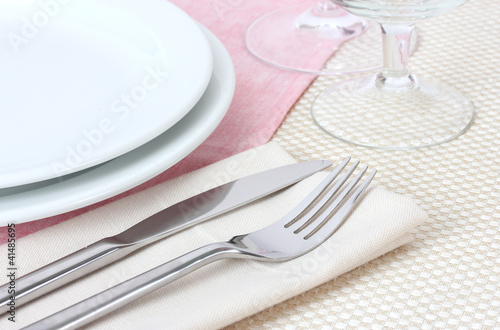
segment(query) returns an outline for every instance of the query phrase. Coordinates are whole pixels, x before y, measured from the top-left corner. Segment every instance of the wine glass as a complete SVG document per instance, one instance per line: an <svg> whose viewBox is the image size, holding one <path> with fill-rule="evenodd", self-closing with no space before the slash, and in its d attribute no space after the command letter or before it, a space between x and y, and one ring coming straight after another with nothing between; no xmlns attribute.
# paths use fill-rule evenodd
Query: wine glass
<svg viewBox="0 0 500 330"><path fill-rule="evenodd" d="M423 19L441 15L467 2L467 0L332 0L337 4L354 14L376 20L380 24L382 31L383 55L383 69L374 75L355 78L335 85L316 98L312 107L312 116L319 126L332 136L357 145L383 149L409 149L426 147L449 141L466 131L473 121L474 111L472 103L453 88L444 83L431 79L422 78L411 73L407 67L410 35L416 22Z"/></svg>
<svg viewBox="0 0 500 330"><path fill-rule="evenodd" d="M382 48L380 42L380 29L377 24L370 24L367 20L354 16L328 0L318 0L313 6L307 1L273 11L262 16L252 23L245 34L245 44L251 53L264 62L283 69L319 75L343 74L373 71L381 68L382 58ZM413 49L416 44L416 36L412 40Z"/></svg>

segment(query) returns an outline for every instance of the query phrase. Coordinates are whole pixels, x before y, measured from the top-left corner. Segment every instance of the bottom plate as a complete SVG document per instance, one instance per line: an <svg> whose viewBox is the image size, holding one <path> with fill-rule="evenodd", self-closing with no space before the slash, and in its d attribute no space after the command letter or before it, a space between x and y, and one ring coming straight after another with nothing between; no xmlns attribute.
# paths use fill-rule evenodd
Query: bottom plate
<svg viewBox="0 0 500 330"><path fill-rule="evenodd" d="M74 210L109 198L134 187L150 179L166 170L184 158L203 142L215 129L221 121L230 105L234 93L235 79L234 68L229 54L220 41L211 32L205 30L211 45L214 57L214 67L212 77L206 91L198 103L181 121L161 135L142 146L106 163L75 174L34 184L4 189L0 189L0 227L12 222L19 223L40 219Z"/></svg>

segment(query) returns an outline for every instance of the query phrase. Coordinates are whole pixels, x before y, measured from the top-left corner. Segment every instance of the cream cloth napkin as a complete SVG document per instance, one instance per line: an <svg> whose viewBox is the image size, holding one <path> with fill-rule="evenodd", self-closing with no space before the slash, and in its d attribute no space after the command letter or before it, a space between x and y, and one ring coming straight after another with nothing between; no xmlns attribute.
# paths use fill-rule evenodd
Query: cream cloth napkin
<svg viewBox="0 0 500 330"><path fill-rule="evenodd" d="M288 262L270 263L245 260L225 260L216 262L158 290L87 326L93 329L199 329L220 328L315 287L367 262L412 240L409 231L426 220L427 216L409 197L398 195L382 188L371 189L342 227L321 246L308 254ZM193 195L228 181L267 169L296 162L295 160L275 143L270 143L153 187L57 225L20 239L17 244L17 260L20 276L104 237L116 234L159 210ZM327 173L319 173L286 190L223 215L144 248L115 263L17 309L15 325L2 316L0 329L16 329L31 323L204 244L228 239L235 235L253 231L274 222L297 204ZM6 246L1 246L2 255L7 255Z"/></svg>

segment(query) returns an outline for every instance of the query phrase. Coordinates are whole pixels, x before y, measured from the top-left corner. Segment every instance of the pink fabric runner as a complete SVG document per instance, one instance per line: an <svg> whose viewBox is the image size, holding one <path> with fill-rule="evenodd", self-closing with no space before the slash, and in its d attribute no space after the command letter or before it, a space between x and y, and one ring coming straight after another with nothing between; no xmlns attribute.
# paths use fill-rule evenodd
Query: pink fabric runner
<svg viewBox="0 0 500 330"><path fill-rule="evenodd" d="M153 179L133 189L108 200L64 214L23 224L16 225L16 237L18 238L56 224L111 202L212 163L235 154L268 142L288 111L315 77L311 75L294 73L277 69L260 62L249 53L244 44L243 36L248 26L258 17L273 10L287 5L296 4L296 0L281 0L277 1L257 0L250 1L236 0L213 0L209 1L173 0L174 3L213 32L227 48L233 60L236 72L236 88L234 98L227 115L213 134L191 154L179 163ZM0 245L7 241L6 231L4 227L0 234ZM312 5L315 0L310 0Z"/></svg>

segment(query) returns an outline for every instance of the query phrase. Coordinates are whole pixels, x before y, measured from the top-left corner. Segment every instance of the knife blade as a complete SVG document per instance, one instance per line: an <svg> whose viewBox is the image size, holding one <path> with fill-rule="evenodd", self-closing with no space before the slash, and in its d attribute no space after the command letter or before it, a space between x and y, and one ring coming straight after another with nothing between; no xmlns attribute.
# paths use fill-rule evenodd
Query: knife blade
<svg viewBox="0 0 500 330"><path fill-rule="evenodd" d="M144 246L231 210L277 191L295 183L331 165L331 161L323 160L314 160L280 167L248 176L219 186L175 204L147 218L126 230L114 236L102 239L84 248L21 277L15 280L15 294L9 293L9 282L0 288L0 314L8 311L10 302L14 299L16 307L53 290L78 278L115 261Z"/></svg>

